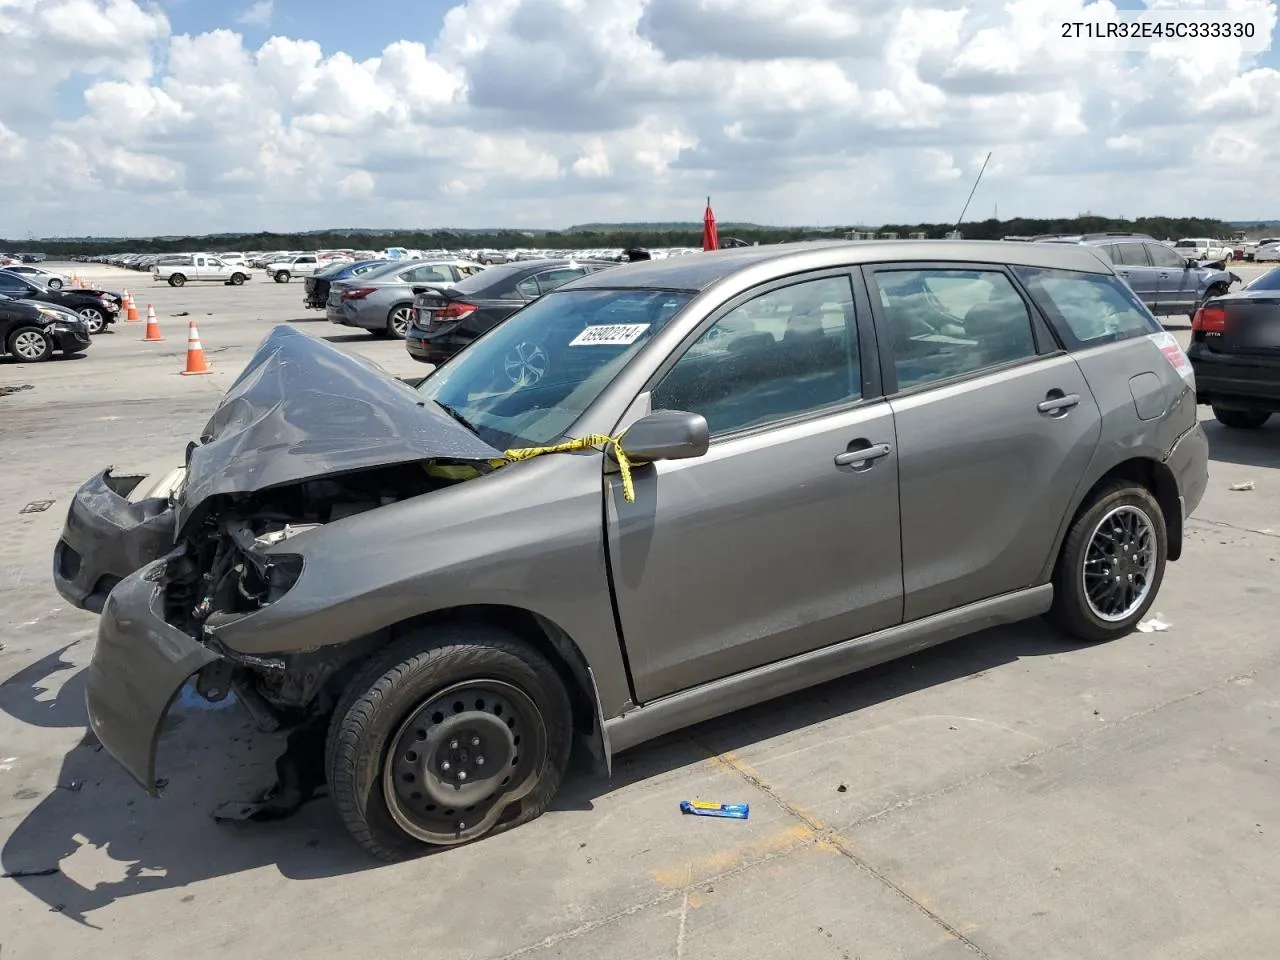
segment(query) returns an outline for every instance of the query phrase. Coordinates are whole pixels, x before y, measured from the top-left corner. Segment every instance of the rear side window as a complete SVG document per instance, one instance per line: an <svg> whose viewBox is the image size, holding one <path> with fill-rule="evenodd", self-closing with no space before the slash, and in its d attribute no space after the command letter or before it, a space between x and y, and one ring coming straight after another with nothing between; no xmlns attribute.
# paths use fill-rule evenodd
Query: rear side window
<svg viewBox="0 0 1280 960"><path fill-rule="evenodd" d="M1124 282L1112 275L1086 273L1030 267L1014 267L1015 272L1069 348L1077 349L1139 337L1161 332L1162 328Z"/></svg>
<svg viewBox="0 0 1280 960"><path fill-rule="evenodd" d="M1150 266L1142 242L1127 242L1114 244L1114 253L1112 259L1114 263L1127 266Z"/></svg>

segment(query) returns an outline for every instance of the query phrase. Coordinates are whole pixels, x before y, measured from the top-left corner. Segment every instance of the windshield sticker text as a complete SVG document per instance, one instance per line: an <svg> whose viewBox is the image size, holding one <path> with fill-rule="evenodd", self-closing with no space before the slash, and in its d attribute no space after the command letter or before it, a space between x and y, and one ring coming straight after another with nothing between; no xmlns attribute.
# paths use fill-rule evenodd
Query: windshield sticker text
<svg viewBox="0 0 1280 960"><path fill-rule="evenodd" d="M614 324L587 326L568 344L572 346L593 345L631 345L649 328L650 324Z"/></svg>

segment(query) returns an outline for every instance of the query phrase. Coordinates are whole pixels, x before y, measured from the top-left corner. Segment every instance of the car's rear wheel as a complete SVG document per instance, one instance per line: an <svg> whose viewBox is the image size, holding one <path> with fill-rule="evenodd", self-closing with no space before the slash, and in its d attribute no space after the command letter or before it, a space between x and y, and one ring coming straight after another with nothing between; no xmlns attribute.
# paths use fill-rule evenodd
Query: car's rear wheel
<svg viewBox="0 0 1280 960"><path fill-rule="evenodd" d="M41 362L49 359L53 353L53 345L41 330L35 327L20 327L11 333L8 343L8 352L23 362Z"/></svg>
<svg viewBox="0 0 1280 960"><path fill-rule="evenodd" d="M52 277L47 281L47 285L50 289L57 290L62 289L63 285L63 281L56 277Z"/></svg>
<svg viewBox="0 0 1280 960"><path fill-rule="evenodd" d="M290 275L288 271L278 271L273 276L274 281L278 283L288 283L290 279Z"/></svg>
<svg viewBox="0 0 1280 960"><path fill-rule="evenodd" d="M1149 490L1130 481L1113 481L1098 489L1072 523L1062 547L1054 579L1054 599L1049 618L1068 635L1087 642L1107 641L1129 633L1148 611L1160 588L1167 559L1168 537L1164 514Z"/></svg>
<svg viewBox="0 0 1280 960"><path fill-rule="evenodd" d="M87 307L79 310L79 315L85 322L87 329L90 334L99 334L106 325L106 319L105 315L101 310L91 307Z"/></svg>
<svg viewBox="0 0 1280 960"><path fill-rule="evenodd" d="M180 287L184 285L186 281L185 275L175 273L171 275L168 281L172 287Z"/></svg>
<svg viewBox="0 0 1280 960"><path fill-rule="evenodd" d="M243 285L246 280L246 276L241 273L233 273L230 278L230 283L233 285Z"/></svg>
<svg viewBox="0 0 1280 960"><path fill-rule="evenodd" d="M1255 429L1261 427L1269 420L1271 413L1263 410L1242 410L1230 409L1214 406L1212 408L1215 419L1224 426L1233 429Z"/></svg>
<svg viewBox="0 0 1280 960"><path fill-rule="evenodd" d="M402 339L406 337L412 319L412 307L407 305L399 305L392 309L388 315L387 332L392 336Z"/></svg>
<svg viewBox="0 0 1280 960"><path fill-rule="evenodd" d="M506 632L482 625L460 625L410 635L367 664L348 686L332 717L326 751L326 770L330 793L345 824L357 841L376 858L392 863L426 853L432 848L466 843L534 819L545 810L559 786L568 763L572 740L572 715L568 694L554 668L537 653Z"/></svg>

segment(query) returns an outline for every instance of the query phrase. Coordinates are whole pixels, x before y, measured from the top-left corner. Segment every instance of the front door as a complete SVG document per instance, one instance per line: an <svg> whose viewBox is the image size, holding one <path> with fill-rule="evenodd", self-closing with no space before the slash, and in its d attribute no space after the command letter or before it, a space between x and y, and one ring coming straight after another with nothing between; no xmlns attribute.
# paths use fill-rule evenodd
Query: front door
<svg viewBox="0 0 1280 960"><path fill-rule="evenodd" d="M911 267L901 266L867 269L880 339L892 358L885 377L896 378L896 393L890 398L898 439L906 622L1036 584L1100 436L1101 416L1084 376L1071 356L1059 350L1044 322L1034 314L1009 276L999 266ZM930 333L921 325L954 327L958 318L961 330L949 336ZM941 315L926 314L921 302Z"/></svg>
<svg viewBox="0 0 1280 960"><path fill-rule="evenodd" d="M698 459L661 462L636 471L634 503L609 495L606 514L610 561L622 631L637 694L641 702L900 623L902 583L898 520L897 453L892 411L873 387L864 391L862 330L870 332L869 318L856 312L849 273L771 284L730 304L653 384L651 408L692 411L706 416L713 436L709 452Z"/></svg>
<svg viewBox="0 0 1280 960"><path fill-rule="evenodd" d="M1194 312L1199 300L1199 271L1187 267L1185 258L1171 248L1159 243L1147 243L1148 252L1158 271L1159 288L1157 314L1164 315L1188 314Z"/></svg>

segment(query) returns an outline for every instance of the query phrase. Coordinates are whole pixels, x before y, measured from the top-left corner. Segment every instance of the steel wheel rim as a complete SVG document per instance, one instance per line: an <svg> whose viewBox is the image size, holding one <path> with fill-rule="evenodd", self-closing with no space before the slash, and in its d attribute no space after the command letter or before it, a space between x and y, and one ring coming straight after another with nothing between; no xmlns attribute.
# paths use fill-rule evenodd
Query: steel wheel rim
<svg viewBox="0 0 1280 960"><path fill-rule="evenodd" d="M86 324L90 333L95 333L99 332L104 324L104 319L102 313L94 308L84 308L79 314Z"/></svg>
<svg viewBox="0 0 1280 960"><path fill-rule="evenodd" d="M532 792L547 762L547 735L541 714L530 697L517 687L499 680L481 679L455 684L433 695L412 711L396 731L383 762L382 786L387 810L399 827L416 840L435 845L453 845L477 838L496 824L510 804Z"/></svg>
<svg viewBox="0 0 1280 960"><path fill-rule="evenodd" d="M1082 579L1086 601L1092 614L1103 622L1114 623L1125 620L1141 607L1151 593L1157 558L1157 542L1153 524L1145 512L1134 506L1124 505L1110 510L1098 523L1089 539L1082 567Z"/></svg>
<svg viewBox="0 0 1280 960"><path fill-rule="evenodd" d="M392 312L391 321L392 332L401 337L406 336L410 321L410 308L400 307Z"/></svg>
<svg viewBox="0 0 1280 960"><path fill-rule="evenodd" d="M510 351L504 361L505 372L512 384L519 387L529 386L538 383L546 373L549 365L549 359L540 345L529 342L521 342Z"/></svg>
<svg viewBox="0 0 1280 960"><path fill-rule="evenodd" d="M44 356L48 349L48 344L43 335L36 331L28 330L19 332L15 337L13 343L14 353L26 360L37 360Z"/></svg>

